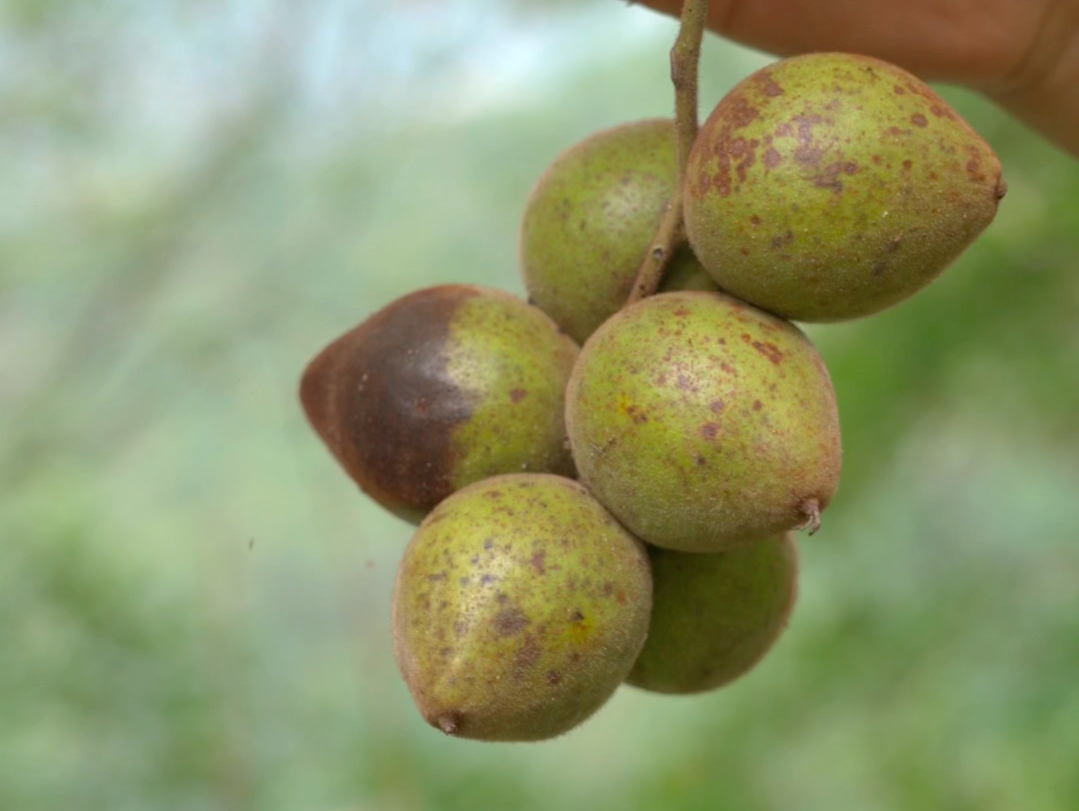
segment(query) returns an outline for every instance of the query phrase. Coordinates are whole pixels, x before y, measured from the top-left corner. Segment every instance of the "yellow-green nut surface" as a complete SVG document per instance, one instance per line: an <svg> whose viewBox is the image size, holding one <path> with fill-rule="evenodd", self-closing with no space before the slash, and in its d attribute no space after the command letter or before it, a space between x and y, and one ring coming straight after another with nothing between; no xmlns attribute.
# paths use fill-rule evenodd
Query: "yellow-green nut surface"
<svg viewBox="0 0 1079 811"><path fill-rule="evenodd" d="M828 53L794 57L766 67L741 82L721 101L704 124L689 157L684 190L684 216L688 238L698 257L724 290L785 318L804 321L835 321L868 315L900 302L936 278L992 221L1006 189L997 157L979 135L948 104L916 77L888 63L862 56Z"/></svg>
<svg viewBox="0 0 1079 811"><path fill-rule="evenodd" d="M671 119L651 119L633 122L601 131L565 151L549 166L532 191L523 214L520 242L520 262L525 284L532 301L550 315L575 341L582 342L605 320L624 305L675 187L677 175L675 134ZM714 286L688 247L671 260L681 268L676 273L672 268L673 284ZM691 272L692 265L699 269L699 275Z"/></svg>
<svg viewBox="0 0 1079 811"><path fill-rule="evenodd" d="M564 390L579 348L540 310L507 293L471 285L447 285L423 289L398 299L326 347L306 368L299 391L309 421L347 472L367 494L399 516L417 522L448 495L466 485L492 475L525 470L573 475L563 419Z"/></svg>
<svg viewBox="0 0 1079 811"><path fill-rule="evenodd" d="M719 688L750 671L772 648L785 629L797 595L798 555L793 533L786 533L726 552L713 554L691 554L649 547L654 586L654 606L648 639L626 682L635 686L662 693L695 693Z"/></svg>
<svg viewBox="0 0 1079 811"><path fill-rule="evenodd" d="M666 267L658 292L697 291L718 292L718 286L686 244L677 249Z"/></svg>
<svg viewBox="0 0 1079 811"><path fill-rule="evenodd" d="M718 292L679 292L655 295L620 311L596 331L583 348L567 388L567 428L579 476L594 495L635 535L656 546L691 552L720 551L801 526L815 526L838 486L841 459L840 432L834 391L827 370L812 343L792 324Z"/></svg>
<svg viewBox="0 0 1079 811"><path fill-rule="evenodd" d="M652 603L652 580L645 546L625 530L580 484L564 478L540 474L517 474L491 478L462 490L444 501L423 521L405 552L396 581L393 599L394 652L419 711L429 724L451 735L485 740L530 741L560 735L589 717L610 697L629 672L646 638Z"/></svg>

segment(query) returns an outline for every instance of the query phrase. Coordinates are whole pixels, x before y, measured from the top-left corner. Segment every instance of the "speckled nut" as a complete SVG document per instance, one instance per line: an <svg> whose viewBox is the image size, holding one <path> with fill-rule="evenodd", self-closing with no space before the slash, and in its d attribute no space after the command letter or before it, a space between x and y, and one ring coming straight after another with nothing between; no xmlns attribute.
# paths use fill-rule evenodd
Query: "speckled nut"
<svg viewBox="0 0 1079 811"><path fill-rule="evenodd" d="M869 315L906 299L937 277L992 221L1006 189L998 160L990 147L949 105L920 80L894 65L863 56L828 53L794 57L760 70L737 85L719 104L704 124L689 157L684 188L684 218L689 241L704 266L724 290L785 318L803 321L835 321Z"/></svg>
<svg viewBox="0 0 1079 811"><path fill-rule="evenodd" d="M679 292L654 295L623 310L605 323L584 345L567 390L567 429L581 482L636 536L658 546L688 552L718 552L798 527L816 528L838 485L841 462L839 419L830 376L814 346L796 326L733 298L719 293Z"/></svg>
<svg viewBox="0 0 1079 811"><path fill-rule="evenodd" d="M449 735L486 740L523 741L546 739L564 733L594 713L610 697L629 672L646 638L652 603L652 580L645 546L625 530L580 484L564 478L541 474L518 474L491 478L463 489L443 502L423 521L405 552L396 581L393 598L394 649L398 665L420 711L429 724Z"/></svg>

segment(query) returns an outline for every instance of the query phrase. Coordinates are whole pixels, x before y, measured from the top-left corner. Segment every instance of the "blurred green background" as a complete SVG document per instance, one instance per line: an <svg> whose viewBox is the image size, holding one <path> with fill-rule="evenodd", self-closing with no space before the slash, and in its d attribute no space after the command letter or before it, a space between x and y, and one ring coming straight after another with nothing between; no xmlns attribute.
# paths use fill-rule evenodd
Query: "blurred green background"
<svg viewBox="0 0 1079 811"><path fill-rule="evenodd" d="M1010 188L994 226L939 282L905 305L860 323L811 329L834 375L846 433L842 490L818 536L802 539L801 598L786 636L759 669L726 690L691 698L657 697L626 687L585 726L545 745L492 745L446 739L423 724L395 670L388 631L391 578L411 529L363 499L303 422L295 391L302 365L325 343L394 298L420 286L466 280L523 292L515 264L518 217L533 182L556 153L598 128L671 111L666 55L676 23L616 2L371 2L255 0L0 0L0 809L325 811L476 809L1077 809L1079 795L1079 161L1064 156L974 95L945 92L1001 154ZM767 58L710 37L702 63L704 108Z"/></svg>

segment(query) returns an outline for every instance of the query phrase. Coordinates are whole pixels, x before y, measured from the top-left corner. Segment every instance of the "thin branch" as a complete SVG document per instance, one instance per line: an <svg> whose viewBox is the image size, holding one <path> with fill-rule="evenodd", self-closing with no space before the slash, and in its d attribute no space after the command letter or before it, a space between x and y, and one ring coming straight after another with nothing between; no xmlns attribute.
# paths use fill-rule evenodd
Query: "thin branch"
<svg viewBox="0 0 1079 811"><path fill-rule="evenodd" d="M676 148L678 171L674 191L666 209L664 217L643 261L627 303L631 304L655 293L661 282L667 263L685 238L682 221L682 186L689 154L698 133L698 69L701 46L709 0L684 0L679 34L670 52L671 77L675 92L675 110Z"/></svg>

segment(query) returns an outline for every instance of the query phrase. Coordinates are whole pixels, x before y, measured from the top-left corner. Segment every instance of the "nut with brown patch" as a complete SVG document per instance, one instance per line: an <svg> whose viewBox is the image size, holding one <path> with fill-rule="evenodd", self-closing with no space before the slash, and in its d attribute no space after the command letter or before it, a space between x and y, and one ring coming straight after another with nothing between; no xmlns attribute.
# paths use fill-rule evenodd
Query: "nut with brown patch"
<svg viewBox="0 0 1079 811"><path fill-rule="evenodd" d="M305 369L299 393L308 419L338 461L363 490L394 513L416 523L449 493L489 476L524 470L573 475L572 461L567 450L562 408L565 386L579 349L542 311L502 291L470 285L447 285L424 289L398 299L326 347Z"/></svg>

